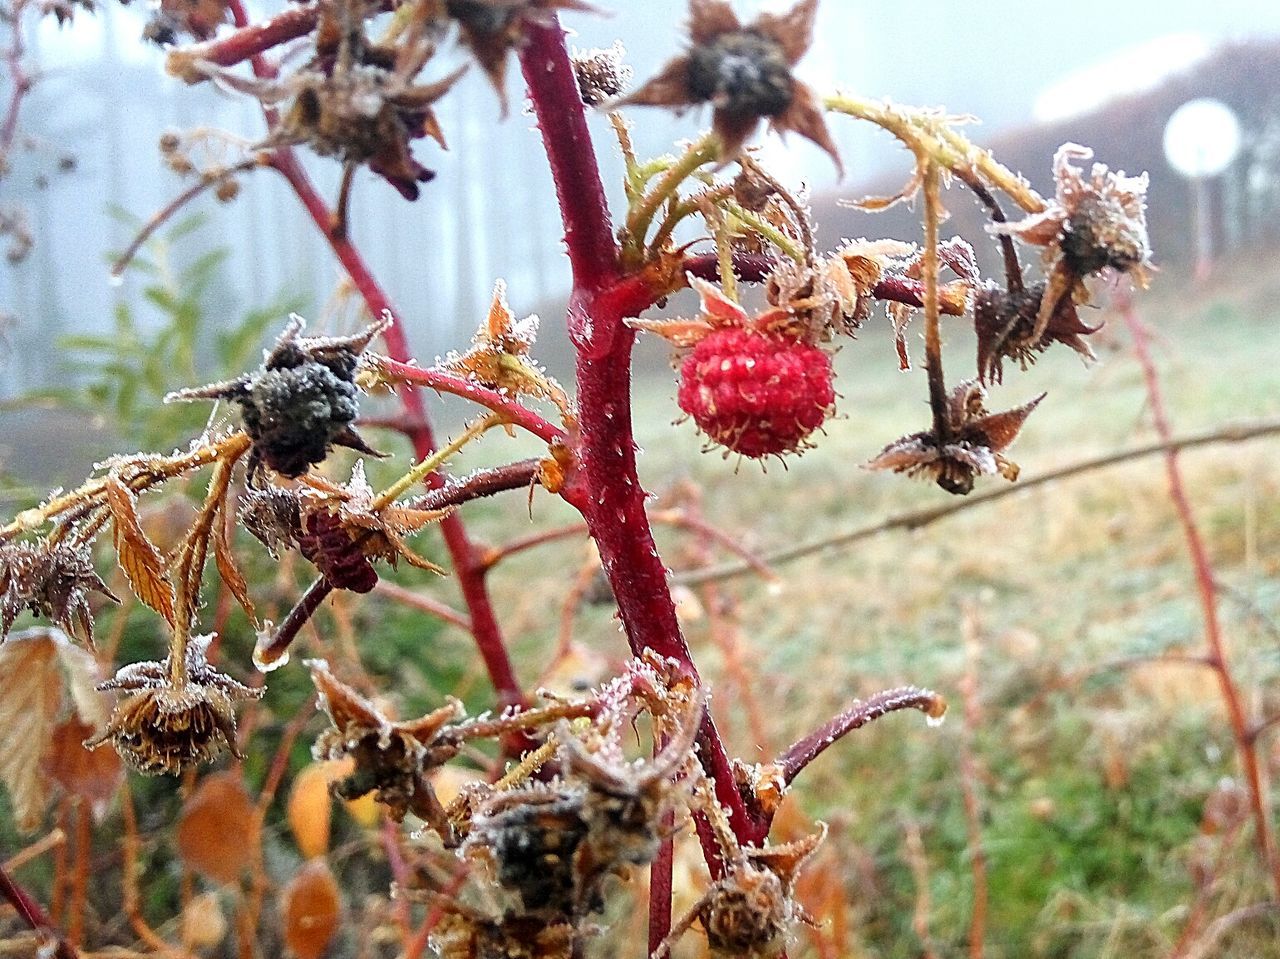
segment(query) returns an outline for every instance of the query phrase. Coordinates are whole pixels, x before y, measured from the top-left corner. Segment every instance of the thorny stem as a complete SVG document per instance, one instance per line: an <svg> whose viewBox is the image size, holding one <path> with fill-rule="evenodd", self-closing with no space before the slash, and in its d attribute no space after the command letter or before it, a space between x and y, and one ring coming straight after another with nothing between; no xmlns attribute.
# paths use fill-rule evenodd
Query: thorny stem
<svg viewBox="0 0 1280 959"><path fill-rule="evenodd" d="M1277 855L1266 798L1266 789L1256 747L1256 739L1250 735L1250 725L1237 682L1231 668L1218 614L1214 569L1183 482L1177 448L1165 452L1166 475L1169 495L1181 525L1192 564L1202 612L1210 664L1218 676L1221 693L1247 785L1255 826L1255 836L1259 857L1265 870L1270 874L1276 899L1280 901L1280 859ZM1127 293L1119 293L1119 307L1133 340L1134 353L1142 370L1150 408L1157 435L1167 443L1172 435L1159 375L1150 348L1149 333Z"/></svg>
<svg viewBox="0 0 1280 959"><path fill-rule="evenodd" d="M1162 453L1230 443L1239 443L1280 434L1280 418L1225 426L1156 442L1083 460L1029 477L1021 477L1017 484L999 487L962 499L954 499L942 505L898 514L887 519L759 555L758 559L770 565L779 565L829 550L839 549L893 530L914 531L964 511L1024 492L1033 488ZM752 572L754 567L744 562L735 562L676 574L675 583L691 586L710 581L732 578Z"/></svg>
<svg viewBox="0 0 1280 959"><path fill-rule="evenodd" d="M443 466L451 457L459 452L470 442L500 422L502 417L493 414L469 425L457 438L425 457L398 480L377 495L371 503L371 511L378 511L388 506L403 493Z"/></svg>
<svg viewBox="0 0 1280 959"><path fill-rule="evenodd" d="M277 46L305 35L315 28L319 15L319 4L297 4L271 18L248 25L241 25L234 32L206 42L171 50L167 62L167 71L184 79L191 78L196 81L207 79L205 74L195 69L194 64L201 61L223 67L230 67L260 55Z"/></svg>
<svg viewBox="0 0 1280 959"><path fill-rule="evenodd" d="M1013 237L1006 233L1000 233L996 238L1001 248L1006 278L1006 288L1011 292L1021 293L1024 288L1022 270ZM994 223L1004 223L1008 221L999 202L980 179L971 170L964 170L957 173L959 178L987 208Z"/></svg>
<svg viewBox="0 0 1280 959"><path fill-rule="evenodd" d="M823 752L844 736L889 713L906 709L917 709L933 720L939 720L945 715L946 702L940 695L932 691L912 686L905 686L884 691L865 700L859 701L790 747L774 761L786 783L790 784L796 776Z"/></svg>
<svg viewBox="0 0 1280 959"><path fill-rule="evenodd" d="M696 681L698 674L676 616L664 566L656 548L645 509L646 496L637 475L630 395L630 359L636 333L622 322L651 305L660 293L627 285L623 280L599 172L562 29L554 17L547 26L531 26L519 56L559 199L574 280L568 315L569 332L577 350L577 381L580 412L579 464L563 494L581 511L596 542L633 654L651 651L672 660L682 672ZM759 843L767 833L769 822L750 813L736 785L730 760L709 712L704 711L699 737L699 758L715 784L717 799L727 808L736 835L743 843ZM721 857L703 819L699 829L703 850L715 875L723 868ZM650 913L671 912L671 899L650 898Z"/></svg>
<svg viewBox="0 0 1280 959"><path fill-rule="evenodd" d="M470 379L432 368L425 368L394 360L379 360L377 368L378 374L383 374L397 385L404 384L416 387L424 387L470 400L501 416L504 420L520 427L549 443L565 441L564 431L515 400L511 395L490 389Z"/></svg>

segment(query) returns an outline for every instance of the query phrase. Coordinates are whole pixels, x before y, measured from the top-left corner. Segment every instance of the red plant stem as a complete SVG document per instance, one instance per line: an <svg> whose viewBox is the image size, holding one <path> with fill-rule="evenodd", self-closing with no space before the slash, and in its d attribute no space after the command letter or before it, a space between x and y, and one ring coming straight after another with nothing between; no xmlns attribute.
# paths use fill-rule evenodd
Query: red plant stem
<svg viewBox="0 0 1280 959"><path fill-rule="evenodd" d="M578 468L572 472L563 496L580 510L597 545L633 655L650 650L671 660L696 682L699 675L679 627L665 569L654 542L645 508L646 496L637 475L630 395L630 362L635 333L622 322L651 305L665 291L652 291L641 277L623 277L599 171L562 28L554 17L548 25L529 25L519 57L556 188L573 276L567 319L569 335L578 352L576 366L579 413ZM758 844L766 837L768 819L751 813L736 783L731 762L708 710L698 733L699 757L714 785L717 799L727 810L732 830L743 844ZM660 876L649 902L651 930L670 923L671 897ZM713 876L724 869L716 841L704 816L697 830Z"/></svg>
<svg viewBox="0 0 1280 959"><path fill-rule="evenodd" d="M924 306L924 282L889 272L872 287L871 295L876 299L899 303L918 308ZM774 260L762 254L735 253L733 257L734 271L739 279L746 282L762 282L773 268ZM966 307L968 285L962 281L940 285L940 312L949 315L964 315ZM716 254L703 254L686 258L683 264L684 272L714 282L719 281L719 264Z"/></svg>
<svg viewBox="0 0 1280 959"><path fill-rule="evenodd" d="M447 393L468 399L506 418L508 422L523 428L547 442L564 442L566 438L563 431L506 394L483 386L469 379L434 368L426 368L392 360L384 360L379 364L381 369L398 381L414 386L428 387L440 393Z"/></svg>
<svg viewBox="0 0 1280 959"><path fill-rule="evenodd" d="M441 521L441 528L471 621L473 636L502 706L525 704L525 698L515 674L488 592L480 550L473 544L460 517L455 512ZM373 316L391 315L393 322L383 335L390 357L406 364L412 356L401 320L347 235L335 235L331 213L290 149L282 147L273 154L271 164L288 182L341 263ZM412 427L409 435L419 458L429 456L436 446L421 396L417 391L404 391L401 401ZM444 478L438 470L426 479L432 487L444 485Z"/></svg>
<svg viewBox="0 0 1280 959"><path fill-rule="evenodd" d="M273 17L257 23L249 24L233 14L238 29L225 36L183 49L185 54L190 53L193 58L224 67L230 67L260 55L274 47L305 35L315 28L320 12L316 5L296 5Z"/></svg>
<svg viewBox="0 0 1280 959"><path fill-rule="evenodd" d="M57 959L77 959L77 951L56 933L50 919L41 906L20 886L7 873L0 865L0 896L12 905L19 917L33 932L50 937L57 944L53 956Z"/></svg>
<svg viewBox="0 0 1280 959"><path fill-rule="evenodd" d="M426 613L469 632L471 627L469 619L463 614L446 604L431 597L426 596L386 580L379 580L375 587L376 592L394 601Z"/></svg>
<svg viewBox="0 0 1280 959"><path fill-rule="evenodd" d="M1280 859L1277 855L1267 806L1265 788L1256 747L1240 692L1230 665L1218 615L1214 569L1185 489L1177 449L1171 449L1164 454L1169 494L1183 531L1192 564L1203 617L1209 664L1217 674L1222 696L1249 792L1259 856L1272 881L1276 898L1280 901ZM1168 443L1172 434L1158 371L1151 353L1148 331L1126 292L1118 296L1118 305L1133 338L1134 352L1142 370L1152 417L1158 437Z"/></svg>
<svg viewBox="0 0 1280 959"><path fill-rule="evenodd" d="M905 709L916 709L933 718L940 718L946 710L945 702L940 695L929 690L911 686L905 686L881 692L864 701L859 701L787 749L774 763L781 771L784 781L789 784L806 767L823 752L845 735L889 713Z"/></svg>

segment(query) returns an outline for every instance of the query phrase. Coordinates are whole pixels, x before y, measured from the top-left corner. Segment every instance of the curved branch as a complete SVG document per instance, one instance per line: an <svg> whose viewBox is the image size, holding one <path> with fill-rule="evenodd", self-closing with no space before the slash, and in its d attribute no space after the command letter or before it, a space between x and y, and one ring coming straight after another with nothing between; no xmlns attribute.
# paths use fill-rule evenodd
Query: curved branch
<svg viewBox="0 0 1280 959"><path fill-rule="evenodd" d="M1223 426L1210 430L1173 438L1084 460L963 499L954 499L944 505L902 513L879 522L763 554L758 558L769 565L782 564L830 549L842 548L895 529L912 531L959 513L1046 484L1173 450L1183 450L1212 445L1243 442L1280 434L1280 418ZM676 574L673 582L688 585L731 578L751 572L752 567L744 563L730 563Z"/></svg>
<svg viewBox="0 0 1280 959"><path fill-rule="evenodd" d="M881 692L866 700L857 702L822 726L790 747L775 760L774 765L780 770L785 783L790 784L800 772L823 752L845 735L889 713L906 709L918 709L935 722L940 720L947 710L945 700L938 694L930 690L912 686L905 686Z"/></svg>

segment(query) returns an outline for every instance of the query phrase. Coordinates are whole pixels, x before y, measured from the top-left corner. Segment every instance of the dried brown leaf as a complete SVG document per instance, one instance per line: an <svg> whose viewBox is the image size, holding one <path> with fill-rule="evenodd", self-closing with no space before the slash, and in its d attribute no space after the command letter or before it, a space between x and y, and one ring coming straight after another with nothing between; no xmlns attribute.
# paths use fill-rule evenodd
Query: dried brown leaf
<svg viewBox="0 0 1280 959"><path fill-rule="evenodd" d="M137 510L136 498L124 483L114 477L109 477L106 482L107 501L115 521L114 543L120 566L135 594L145 604L163 616L171 625L175 624L175 601L172 583L168 576L160 553L143 530Z"/></svg>
<svg viewBox="0 0 1280 959"><path fill-rule="evenodd" d="M255 607L249 594L247 583L235 559L229 539L225 511L220 511L213 524L215 560L221 579L235 597L256 628L258 622Z"/></svg>
<svg viewBox="0 0 1280 959"><path fill-rule="evenodd" d="M284 932L286 944L300 959L320 959L336 932L340 921L341 900L339 887L327 863L321 857L305 863L282 892Z"/></svg>
<svg viewBox="0 0 1280 959"><path fill-rule="evenodd" d="M67 793L88 802L96 818L101 820L111 800L124 780L124 766L118 754L111 750L89 750L82 744L97 732L97 727L71 715L53 730L49 748L44 758L43 771Z"/></svg>
<svg viewBox="0 0 1280 959"><path fill-rule="evenodd" d="M48 800L48 781L41 768L41 760L49 746L62 700L62 683L55 644L49 637L51 630L37 630L12 637L0 647L0 729L5 730L0 745L0 780L6 785L17 826L24 831L33 830L40 822Z"/></svg>
<svg viewBox="0 0 1280 959"><path fill-rule="evenodd" d="M246 791L240 774L234 770L207 775L199 784L184 806L177 827L177 846L182 859L192 869L217 882L228 883L235 881L254 858L260 842L259 825L254 804Z"/></svg>

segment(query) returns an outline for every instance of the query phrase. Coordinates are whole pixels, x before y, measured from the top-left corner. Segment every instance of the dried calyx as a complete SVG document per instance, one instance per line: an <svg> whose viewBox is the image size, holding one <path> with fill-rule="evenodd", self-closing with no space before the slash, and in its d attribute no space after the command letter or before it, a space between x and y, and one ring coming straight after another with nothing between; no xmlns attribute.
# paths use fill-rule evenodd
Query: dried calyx
<svg viewBox="0 0 1280 959"><path fill-rule="evenodd" d="M15 619L24 608L37 615L46 617L69 633L83 638L88 645L93 646L93 621L88 597L94 591L115 602L120 602L95 571L89 546L66 539L56 543L0 543L0 641L8 635Z"/></svg>
<svg viewBox="0 0 1280 959"><path fill-rule="evenodd" d="M100 690L117 690L127 694L116 706L104 730L84 744L91 749L110 743L128 764L145 775L179 774L228 750L237 756L235 709L236 702L260 699L264 689L245 686L208 664L206 654L213 635L189 637L182 674L175 682L170 660L134 663L121 668L114 678L99 685Z"/></svg>
<svg viewBox="0 0 1280 959"><path fill-rule="evenodd" d="M936 429L906 436L888 445L866 468L874 470L887 470L930 478L948 492L963 495L972 491L977 476L998 474L1011 481L1017 478L1018 466L1003 455L1016 438L1027 418L1043 398L1044 394L1021 406L998 413L988 413L984 407L985 391L977 381L964 381L957 385L948 398L943 431Z"/></svg>
<svg viewBox="0 0 1280 959"><path fill-rule="evenodd" d="M802 0L783 15L763 14L749 24L741 23L728 0L690 0L690 47L686 53L668 63L658 75L618 101L616 105L647 105L680 108L707 103L713 107L713 129L720 136L723 160L734 159L763 120L781 133L791 129L816 143L840 166L838 153L826 125L822 106L813 90L795 78L791 71L811 45L818 0Z"/></svg>
<svg viewBox="0 0 1280 959"><path fill-rule="evenodd" d="M333 446L345 446L373 456L381 456L366 443L352 427L358 413L356 377L360 354L391 322L387 318L350 337L300 337L305 321L295 314L259 369L233 380L177 391L166 396L166 401L229 400L240 406L244 427L253 443L250 465L251 475L261 462L286 477L297 477L324 460Z"/></svg>

